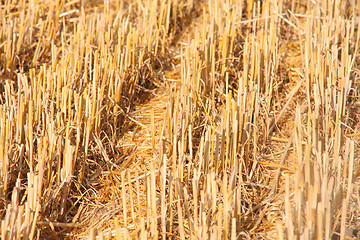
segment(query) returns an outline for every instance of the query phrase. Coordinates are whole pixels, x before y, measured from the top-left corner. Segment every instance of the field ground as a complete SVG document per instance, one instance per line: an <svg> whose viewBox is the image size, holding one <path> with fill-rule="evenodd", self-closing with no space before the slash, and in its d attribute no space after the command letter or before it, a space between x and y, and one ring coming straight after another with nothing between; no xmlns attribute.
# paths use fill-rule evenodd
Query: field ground
<svg viewBox="0 0 360 240"><path fill-rule="evenodd" d="M274 239L360 239L360 217L360 69L359 50L360 3L355 0L281 1L221 0L72 0L5 0L0 3L0 191L1 239Z"/></svg>

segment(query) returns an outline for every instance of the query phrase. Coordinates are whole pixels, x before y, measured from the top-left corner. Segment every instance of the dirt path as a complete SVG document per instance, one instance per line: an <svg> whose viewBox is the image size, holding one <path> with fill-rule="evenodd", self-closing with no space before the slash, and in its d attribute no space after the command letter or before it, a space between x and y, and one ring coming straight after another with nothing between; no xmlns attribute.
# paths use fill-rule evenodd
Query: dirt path
<svg viewBox="0 0 360 240"><path fill-rule="evenodd" d="M117 235L112 229L114 225L119 224L129 237L137 232L131 230L136 230L142 219L146 218L149 213L148 207L147 184L146 178L155 172L158 178L161 161L161 139L164 127L167 123L169 116L168 106L170 106L172 96L178 87L181 81L181 54L189 47L197 32L201 30L203 16L198 11L192 11L183 29L175 35L174 40L168 49L171 56L171 67L164 69L163 76L164 83L159 87L153 90L151 99L136 107L128 114L127 118L129 129L117 143L115 147L122 152L124 156L118 170L110 173L105 171L101 172L100 181L102 186L97 193L96 208L90 211L86 211L85 222L91 222L90 229L97 229L95 235L107 237ZM97 220L94 222L94 214L98 215ZM99 208L99 202L102 203L103 208ZM202 4L196 9L203 9ZM118 206L115 210L113 206ZM114 209L109 212L109 208Z"/></svg>

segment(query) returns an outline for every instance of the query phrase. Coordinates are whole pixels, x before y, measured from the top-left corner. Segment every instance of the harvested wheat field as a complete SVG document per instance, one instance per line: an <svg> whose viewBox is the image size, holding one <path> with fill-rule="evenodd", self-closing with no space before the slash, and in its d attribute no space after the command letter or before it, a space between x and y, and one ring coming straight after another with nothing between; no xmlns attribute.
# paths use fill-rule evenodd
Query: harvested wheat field
<svg viewBox="0 0 360 240"><path fill-rule="evenodd" d="M2 0L0 8L0 193L1 239L243 239L360 239L360 218L360 2L356 0L258 0Z"/></svg>

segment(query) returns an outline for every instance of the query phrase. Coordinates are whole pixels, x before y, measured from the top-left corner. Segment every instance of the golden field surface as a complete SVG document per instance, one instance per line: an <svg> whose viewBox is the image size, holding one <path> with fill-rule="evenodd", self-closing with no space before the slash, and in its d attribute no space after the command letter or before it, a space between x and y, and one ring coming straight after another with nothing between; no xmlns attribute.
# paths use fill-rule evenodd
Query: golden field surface
<svg viewBox="0 0 360 240"><path fill-rule="evenodd" d="M358 239L360 235L360 66L359 50L360 2L356 0L262 0L1 0L0 6L0 239L302 239Z"/></svg>

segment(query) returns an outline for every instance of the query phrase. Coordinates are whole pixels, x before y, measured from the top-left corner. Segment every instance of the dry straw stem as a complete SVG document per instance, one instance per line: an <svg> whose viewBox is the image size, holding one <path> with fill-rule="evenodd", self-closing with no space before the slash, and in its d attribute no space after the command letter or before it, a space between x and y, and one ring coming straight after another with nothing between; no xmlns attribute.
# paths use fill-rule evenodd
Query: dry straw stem
<svg viewBox="0 0 360 240"><path fill-rule="evenodd" d="M359 162L359 47L360 5L356 0L336 1L325 0L315 1L171 0L48 1L8 1L0 3L0 210L2 239L232 239L355 239L360 235Z"/></svg>

